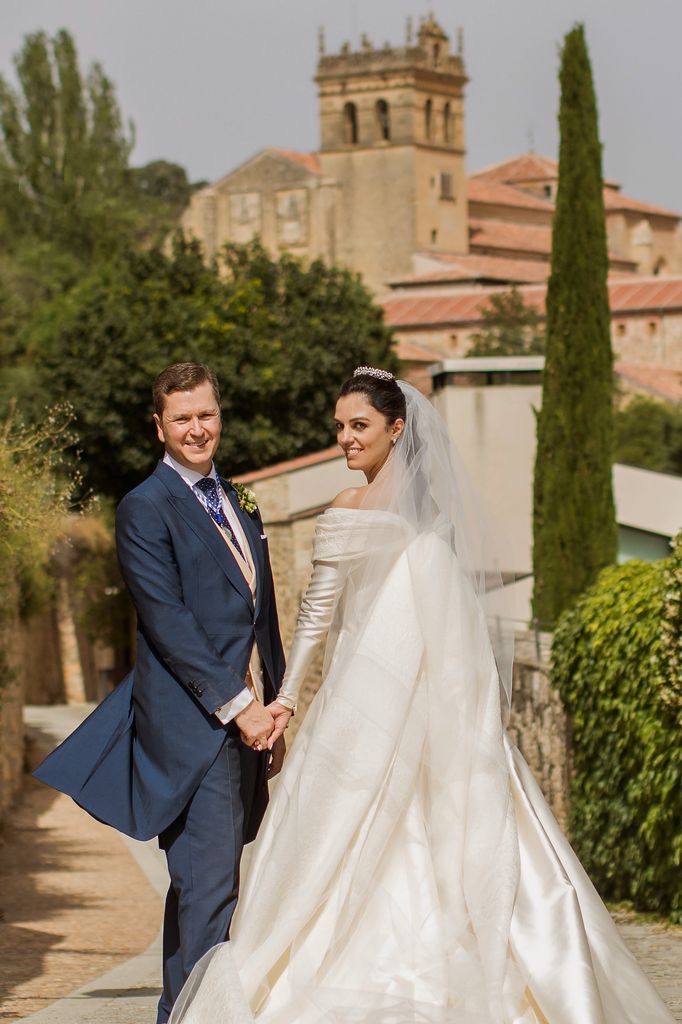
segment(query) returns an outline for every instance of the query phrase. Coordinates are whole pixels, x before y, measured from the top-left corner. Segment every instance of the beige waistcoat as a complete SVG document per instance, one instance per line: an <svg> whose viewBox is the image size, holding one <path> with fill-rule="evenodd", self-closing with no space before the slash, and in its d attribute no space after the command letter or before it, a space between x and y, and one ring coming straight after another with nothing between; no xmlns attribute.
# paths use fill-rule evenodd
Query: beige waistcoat
<svg viewBox="0 0 682 1024"><path fill-rule="evenodd" d="M254 602L255 607L257 587L255 568L252 553L247 537L237 516L233 514L228 520L236 535L245 557L241 555L224 530L213 520L214 525L231 552L250 589ZM253 692L257 699L263 702L264 698L263 670L262 662L255 642L251 654L245 683ZM221 488L223 504L227 504L228 500Z"/></svg>

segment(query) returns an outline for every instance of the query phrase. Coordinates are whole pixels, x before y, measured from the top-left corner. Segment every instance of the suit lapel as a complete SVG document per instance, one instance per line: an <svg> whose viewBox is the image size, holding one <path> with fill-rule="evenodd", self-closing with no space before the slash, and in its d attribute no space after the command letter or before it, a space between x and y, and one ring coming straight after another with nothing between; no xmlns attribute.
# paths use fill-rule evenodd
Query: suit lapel
<svg viewBox="0 0 682 1024"><path fill-rule="evenodd" d="M231 583L252 609L253 599L247 583L227 545L221 537L210 517L192 491L173 468L160 461L155 471L169 492L169 500L178 513L192 529L200 540L206 545Z"/></svg>
<svg viewBox="0 0 682 1024"><path fill-rule="evenodd" d="M228 481L221 478L221 482L231 506L241 525L248 540L254 563L256 582L256 606L255 611L257 616L260 609L262 597L264 569L264 563L263 542L261 538L259 525L253 517L242 510L240 506L237 494Z"/></svg>

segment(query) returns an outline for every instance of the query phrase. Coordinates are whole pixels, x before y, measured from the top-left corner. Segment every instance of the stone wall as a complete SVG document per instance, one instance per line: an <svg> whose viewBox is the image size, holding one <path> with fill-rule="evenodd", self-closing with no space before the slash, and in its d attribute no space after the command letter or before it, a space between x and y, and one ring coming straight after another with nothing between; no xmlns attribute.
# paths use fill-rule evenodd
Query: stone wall
<svg viewBox="0 0 682 1024"><path fill-rule="evenodd" d="M40 611L23 620L15 613L4 618L0 631L0 823L11 805L21 785L24 757L23 710L25 704L79 703L102 699L124 673L114 668L112 649L91 640L78 620L77 603L67 577L63 575L57 578L53 597Z"/></svg>
<svg viewBox="0 0 682 1024"><path fill-rule="evenodd" d="M0 627L0 823L10 807L20 788L23 771L24 752L23 729L23 708L25 700L26 675L23 669L23 639L22 626L18 610L18 588L5 580L3 587L3 612Z"/></svg>
<svg viewBox="0 0 682 1024"><path fill-rule="evenodd" d="M558 693L551 685L549 677L549 658L551 643L551 634L535 634L517 634L513 682L511 717L508 729L510 738L518 747L531 769L562 829L566 832L569 810L570 782L572 773L570 720L563 707Z"/></svg>
<svg viewBox="0 0 682 1024"><path fill-rule="evenodd" d="M17 622L13 615L5 620L0 631L0 671L2 675L0 682L0 822L6 813L18 791L21 781L23 766L23 688L21 675L16 672L16 662L13 639L16 634Z"/></svg>

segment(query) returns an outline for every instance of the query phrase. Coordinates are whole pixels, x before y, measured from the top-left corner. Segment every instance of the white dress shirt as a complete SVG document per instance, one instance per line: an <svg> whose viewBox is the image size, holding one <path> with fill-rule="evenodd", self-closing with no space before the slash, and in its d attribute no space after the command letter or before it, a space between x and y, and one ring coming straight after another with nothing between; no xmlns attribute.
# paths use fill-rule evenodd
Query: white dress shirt
<svg viewBox="0 0 682 1024"><path fill-rule="evenodd" d="M254 699L263 700L264 693L262 665L256 644L254 644L249 665L249 679L243 690L215 711L216 715L225 726L250 705ZM250 586L255 600L255 569L247 537L231 505L224 492L214 465L212 463L211 472L207 475L215 480L222 496L223 511L245 555L244 561L251 576ZM206 499L201 490L195 490L195 485L199 480L204 479L204 475L181 464L166 451L163 461L179 474L209 515ZM223 532L211 518L212 525L224 536ZM244 572L244 567L240 565L240 569Z"/></svg>

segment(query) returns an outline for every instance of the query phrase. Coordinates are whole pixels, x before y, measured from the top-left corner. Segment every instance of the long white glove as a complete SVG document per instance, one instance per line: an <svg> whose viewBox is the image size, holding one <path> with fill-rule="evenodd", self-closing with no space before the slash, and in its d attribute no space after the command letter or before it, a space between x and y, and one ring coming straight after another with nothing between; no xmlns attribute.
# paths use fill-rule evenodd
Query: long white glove
<svg viewBox="0 0 682 1024"><path fill-rule="evenodd" d="M295 709L303 681L317 651L328 633L338 598L343 587L344 575L339 564L335 562L315 561L310 582L301 604L292 646L287 661L287 666L280 691L276 700L285 707Z"/></svg>

